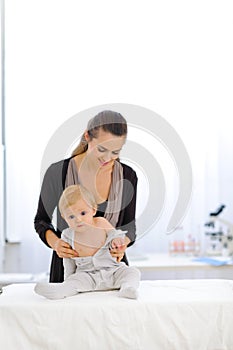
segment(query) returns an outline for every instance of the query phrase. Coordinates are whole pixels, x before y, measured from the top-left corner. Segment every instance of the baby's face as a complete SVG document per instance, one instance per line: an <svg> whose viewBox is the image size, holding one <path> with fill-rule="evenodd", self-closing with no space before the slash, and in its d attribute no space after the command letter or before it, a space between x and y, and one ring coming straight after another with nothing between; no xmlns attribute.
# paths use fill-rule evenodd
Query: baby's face
<svg viewBox="0 0 233 350"><path fill-rule="evenodd" d="M71 206L66 209L65 210L63 214L65 220L70 228L77 232L86 230L89 226L93 225L93 215L94 217L96 211L88 205L85 201L81 199Z"/></svg>

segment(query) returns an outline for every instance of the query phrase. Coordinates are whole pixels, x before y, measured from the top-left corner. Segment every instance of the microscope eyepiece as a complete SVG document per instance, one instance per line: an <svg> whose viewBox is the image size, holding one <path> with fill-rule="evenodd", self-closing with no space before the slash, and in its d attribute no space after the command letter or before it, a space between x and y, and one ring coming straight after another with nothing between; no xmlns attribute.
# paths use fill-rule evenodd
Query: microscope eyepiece
<svg viewBox="0 0 233 350"><path fill-rule="evenodd" d="M223 211L226 206L225 205L221 205L215 212L210 213L210 216L217 216Z"/></svg>

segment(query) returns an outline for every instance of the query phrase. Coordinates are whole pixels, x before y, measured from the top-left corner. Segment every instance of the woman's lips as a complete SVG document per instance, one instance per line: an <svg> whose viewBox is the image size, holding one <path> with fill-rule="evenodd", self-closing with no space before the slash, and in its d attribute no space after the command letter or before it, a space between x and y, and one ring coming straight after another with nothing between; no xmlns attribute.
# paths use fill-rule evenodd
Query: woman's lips
<svg viewBox="0 0 233 350"><path fill-rule="evenodd" d="M105 165L109 164L109 161L105 162L101 160L99 160L101 165L101 166L105 166Z"/></svg>

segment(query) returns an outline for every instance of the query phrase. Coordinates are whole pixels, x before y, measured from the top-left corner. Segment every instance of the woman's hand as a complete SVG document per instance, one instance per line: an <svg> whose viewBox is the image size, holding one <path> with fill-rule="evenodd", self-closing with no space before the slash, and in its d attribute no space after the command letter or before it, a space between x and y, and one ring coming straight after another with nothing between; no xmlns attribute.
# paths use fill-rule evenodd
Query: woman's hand
<svg viewBox="0 0 233 350"><path fill-rule="evenodd" d="M60 258L70 258L77 257L79 256L77 252L71 248L71 247L68 243L61 239L51 230L47 230L45 236L46 234L46 239L49 245L57 254Z"/></svg>
<svg viewBox="0 0 233 350"><path fill-rule="evenodd" d="M77 252L71 248L71 246L66 242L61 239L57 239L53 247L57 254L60 258L72 258L77 257L79 256Z"/></svg>
<svg viewBox="0 0 233 350"><path fill-rule="evenodd" d="M117 248L113 249L110 250L110 252L113 258L116 258L116 261L119 262L121 261L124 255L124 254L126 247L126 245L124 250L122 249Z"/></svg>
<svg viewBox="0 0 233 350"><path fill-rule="evenodd" d="M113 240L111 244L112 248L111 247L110 252L113 258L116 258L116 261L119 262L121 261L123 257L128 244L129 244L130 241L128 237L127 236L123 239L121 238L117 238Z"/></svg>

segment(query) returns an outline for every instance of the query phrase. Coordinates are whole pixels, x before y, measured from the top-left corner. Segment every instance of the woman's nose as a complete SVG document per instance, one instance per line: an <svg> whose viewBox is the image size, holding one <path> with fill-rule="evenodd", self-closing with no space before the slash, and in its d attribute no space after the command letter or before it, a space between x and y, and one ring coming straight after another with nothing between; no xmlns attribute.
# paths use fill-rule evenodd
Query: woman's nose
<svg viewBox="0 0 233 350"><path fill-rule="evenodd" d="M111 152L107 152L105 155L104 159L106 163L107 162L110 161L112 158L112 153Z"/></svg>

